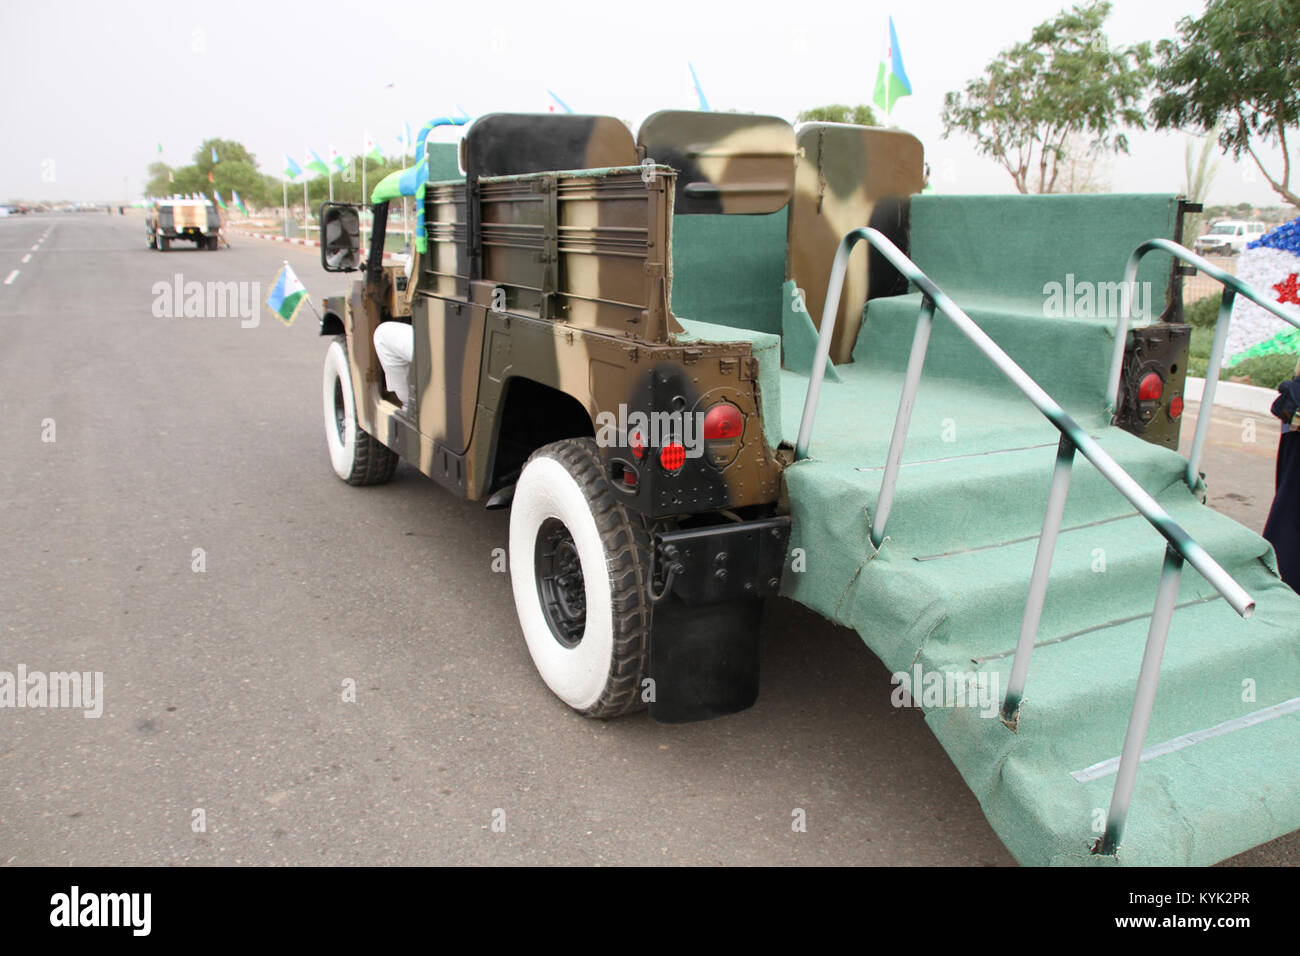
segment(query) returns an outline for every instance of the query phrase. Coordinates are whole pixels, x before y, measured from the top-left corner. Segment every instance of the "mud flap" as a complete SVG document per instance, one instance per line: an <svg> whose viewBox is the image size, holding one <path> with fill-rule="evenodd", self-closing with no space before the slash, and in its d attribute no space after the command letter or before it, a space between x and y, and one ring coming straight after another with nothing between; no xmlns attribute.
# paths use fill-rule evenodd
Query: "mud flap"
<svg viewBox="0 0 1300 956"><path fill-rule="evenodd" d="M665 723L681 723L719 717L752 707L759 691L759 640L764 599L778 591L790 529L788 516L656 534L655 546L661 567L671 569L666 593L654 606L650 641L649 674L653 681L653 696L648 705L653 719Z"/></svg>
<svg viewBox="0 0 1300 956"><path fill-rule="evenodd" d="M654 695L648 706L652 718L661 723L683 723L715 718L741 711L755 704L759 689L759 643L763 600L750 598L691 606L672 595L654 608L649 667Z"/></svg>

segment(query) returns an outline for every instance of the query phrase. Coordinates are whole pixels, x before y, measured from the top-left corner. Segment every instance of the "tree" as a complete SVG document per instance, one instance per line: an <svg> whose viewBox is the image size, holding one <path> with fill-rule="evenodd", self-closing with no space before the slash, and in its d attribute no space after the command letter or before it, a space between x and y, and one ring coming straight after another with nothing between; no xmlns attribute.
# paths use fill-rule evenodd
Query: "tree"
<svg viewBox="0 0 1300 956"><path fill-rule="evenodd" d="M1096 0L1078 5L1035 27L1030 39L1004 51L986 67L984 75L968 82L962 92L948 92L943 109L944 138L957 131L974 137L978 152L991 157L1008 171L1021 194L1030 192L1031 173L1037 168L1036 193L1054 192L1070 136L1087 136L1095 152L1129 153L1124 127L1146 128L1140 103L1152 76L1150 43L1112 49L1102 27L1112 7L1108 0Z"/></svg>
<svg viewBox="0 0 1300 956"><path fill-rule="evenodd" d="M877 126L878 122L873 109L869 106L860 104L852 107L840 104L833 104L802 111L797 116L797 122L819 122L848 123L866 126Z"/></svg>
<svg viewBox="0 0 1300 956"><path fill-rule="evenodd" d="M1218 171L1219 163L1211 161L1212 148L1220 131L1217 126L1202 138L1202 143L1199 149L1194 151L1194 141L1189 140L1185 148L1185 167L1186 179L1184 191L1189 202L1203 204L1208 195L1210 187ZM1205 213L1188 213L1184 218L1184 238L1188 243L1199 236Z"/></svg>
<svg viewBox="0 0 1300 956"><path fill-rule="evenodd" d="M174 186L172 177L174 172L170 166L160 161L156 161L149 164L147 171L149 177L145 191L146 195L154 197L165 196L177 191Z"/></svg>
<svg viewBox="0 0 1300 956"><path fill-rule="evenodd" d="M1178 40L1163 40L1158 46L1160 62L1156 72L1156 91L1149 110L1156 128L1192 129L1205 133L1222 124L1217 140L1221 148L1238 160L1243 152L1249 155L1276 193L1291 205L1300 207L1300 194L1290 184L1291 164L1287 135L1300 120L1300 4L1275 0L1211 0L1200 19L1186 17L1178 22ZM1263 165L1256 148L1259 143L1279 145L1282 155L1280 176L1276 176Z"/></svg>

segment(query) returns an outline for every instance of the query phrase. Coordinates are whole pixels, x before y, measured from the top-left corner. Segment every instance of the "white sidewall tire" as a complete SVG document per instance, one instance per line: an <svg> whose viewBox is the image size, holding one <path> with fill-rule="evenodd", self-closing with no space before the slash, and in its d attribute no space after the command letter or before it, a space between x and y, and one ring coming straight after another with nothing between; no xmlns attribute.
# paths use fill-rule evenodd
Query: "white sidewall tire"
<svg viewBox="0 0 1300 956"><path fill-rule="evenodd" d="M338 477L347 481L353 473L357 444L357 424L350 372L345 348L341 342L336 340L330 344L325 357L323 380L323 405L327 445L332 467ZM335 382L341 382L344 417L344 436L340 440L335 417Z"/></svg>
<svg viewBox="0 0 1300 956"><path fill-rule="evenodd" d="M538 672L553 693L575 710L587 711L598 703L608 683L614 654L611 584L605 548L584 491L562 463L544 455L532 459L523 470L513 498L509 534L510 567L516 610L527 646ZM543 611L536 581L535 557L537 533L548 517L560 519L572 535L582 569L586 596L586 621L582 640L573 648L564 647L555 637Z"/></svg>

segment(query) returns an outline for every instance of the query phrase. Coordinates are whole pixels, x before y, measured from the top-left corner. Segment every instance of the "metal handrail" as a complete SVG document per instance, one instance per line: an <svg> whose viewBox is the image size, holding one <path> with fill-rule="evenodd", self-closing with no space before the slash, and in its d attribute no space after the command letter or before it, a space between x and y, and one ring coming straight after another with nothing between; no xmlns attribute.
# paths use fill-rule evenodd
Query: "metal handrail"
<svg viewBox="0 0 1300 956"><path fill-rule="evenodd" d="M1118 392L1134 293L1137 287L1137 273L1140 261L1147 253L1159 249L1195 267L1224 286L1201 400L1196 429L1186 471L1186 483L1194 490L1199 480L1198 466L1206 439L1220 372L1220 368L1236 295L1240 294L1272 314L1300 329L1300 311L1287 308L1262 296L1256 289L1236 276L1219 268L1180 244L1161 238L1153 238L1139 245L1127 262L1121 287L1121 303L1106 394L1114 412L1118 401Z"/></svg>
<svg viewBox="0 0 1300 956"><path fill-rule="evenodd" d="M1255 601L1087 432L916 265L879 231L865 226L846 234L839 244L832 265L815 354L796 443L796 460L806 460L850 253L856 242L865 239L923 294L870 535L872 546L880 549L892 505L903 452L936 309L944 314L957 328L1058 430L1061 435L1019 636L1001 714L1004 723L1014 731L1049 580L1051 562L1062 519L1076 450L1082 453L1167 541L1166 553L1105 830L1095 851L1112 855L1118 848L1135 782L1184 561L1190 563L1242 618L1251 616Z"/></svg>

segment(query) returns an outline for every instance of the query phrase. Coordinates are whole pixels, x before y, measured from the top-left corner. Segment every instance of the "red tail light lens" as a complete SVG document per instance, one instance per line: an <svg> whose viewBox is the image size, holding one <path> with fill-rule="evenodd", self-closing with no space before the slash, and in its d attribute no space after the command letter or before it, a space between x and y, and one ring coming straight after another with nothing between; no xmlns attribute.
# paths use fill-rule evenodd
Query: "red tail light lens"
<svg viewBox="0 0 1300 956"><path fill-rule="evenodd" d="M736 406L724 401L715 405L706 413L703 423L703 439L708 440L739 438L743 430L744 419L740 411Z"/></svg>
<svg viewBox="0 0 1300 956"><path fill-rule="evenodd" d="M660 452L660 464L666 471L673 472L679 470L684 466L686 458L686 450L682 444L674 442L664 446Z"/></svg>
<svg viewBox="0 0 1300 956"><path fill-rule="evenodd" d="M629 437L628 441L631 452L637 459L641 459L644 455L645 447L645 443L640 431L634 431Z"/></svg>
<svg viewBox="0 0 1300 956"><path fill-rule="evenodd" d="M1171 401L1168 408L1168 414L1171 419L1176 420L1181 417L1184 409L1184 398L1180 395L1174 397Z"/></svg>
<svg viewBox="0 0 1300 956"><path fill-rule="evenodd" d="M1138 399L1144 401L1154 401L1160 399L1163 389L1163 381L1157 373L1152 372L1147 374L1140 382L1138 392Z"/></svg>

